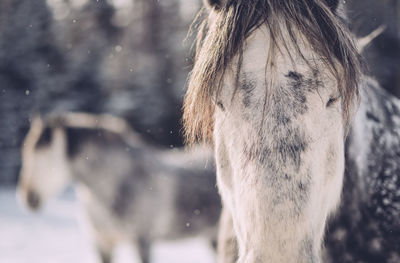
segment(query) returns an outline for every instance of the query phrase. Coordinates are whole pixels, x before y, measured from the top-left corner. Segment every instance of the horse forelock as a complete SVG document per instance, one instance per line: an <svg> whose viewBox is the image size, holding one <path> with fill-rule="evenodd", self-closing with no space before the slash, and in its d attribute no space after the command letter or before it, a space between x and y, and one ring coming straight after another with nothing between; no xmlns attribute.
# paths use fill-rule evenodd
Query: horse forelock
<svg viewBox="0 0 400 263"><path fill-rule="evenodd" d="M253 1L239 0L231 0L217 10L211 10L208 16L203 16L197 38L198 43L195 63L189 79L188 91L185 98L183 119L187 143L192 143L198 140L211 143L212 139L214 116L214 107L217 102L223 76L229 64L236 55L242 55L245 42L251 33L262 25L266 25L269 32L271 43L269 43L271 56L266 63L267 67L274 64L274 53L285 51L291 57L296 55L301 57L308 66L313 67L306 58L299 44L300 40L307 42L322 60L324 64L336 79L342 98L343 111L345 124L349 121L353 107L358 101L358 83L360 76L360 63L359 56L350 34L342 19L329 8L323 1L317 0L257 0ZM290 44L284 44L284 33L288 33ZM240 65L237 70L238 75L240 70Z"/></svg>

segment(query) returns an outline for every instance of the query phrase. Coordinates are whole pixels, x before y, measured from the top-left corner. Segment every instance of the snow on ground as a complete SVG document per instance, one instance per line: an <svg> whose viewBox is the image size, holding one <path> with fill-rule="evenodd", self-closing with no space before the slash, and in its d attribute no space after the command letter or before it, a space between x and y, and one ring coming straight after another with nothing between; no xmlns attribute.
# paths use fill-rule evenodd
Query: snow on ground
<svg viewBox="0 0 400 263"><path fill-rule="evenodd" d="M79 223L79 219L82 215L79 205L76 203L73 191L69 190L57 199L49 200L41 212L35 214L24 209L17 203L14 189L8 188L0 188L0 263L97 263L98 261L96 253L92 246L88 237L84 235ZM177 241L157 243L152 247L152 263L211 263L215 261L213 252L206 241L200 238L194 238ZM123 263L138 262L136 253L131 251L127 246L120 246L114 255L116 263Z"/></svg>

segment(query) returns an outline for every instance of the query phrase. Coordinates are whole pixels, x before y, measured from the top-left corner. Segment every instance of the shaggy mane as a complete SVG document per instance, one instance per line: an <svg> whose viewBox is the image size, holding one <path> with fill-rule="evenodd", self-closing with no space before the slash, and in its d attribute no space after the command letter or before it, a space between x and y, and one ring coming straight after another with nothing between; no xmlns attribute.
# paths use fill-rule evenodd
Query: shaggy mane
<svg viewBox="0 0 400 263"><path fill-rule="evenodd" d="M213 10L207 10L203 8L200 12L207 15L199 15L200 20L197 38L197 47L194 67L189 78L188 90L185 97L183 122L185 129L185 135L187 143L193 143L197 141L212 142L212 137L214 122L214 112L215 102L218 97L224 72L235 55L242 55L244 44L247 38L255 29L265 24L269 30L271 38L270 48L274 52L280 52L282 48L292 55L296 53L311 67L313 67L305 58L298 44L299 35L306 41L323 60L326 66L334 75L339 85L339 90L342 95L344 120L348 124L352 110L358 99L358 85L360 74L360 62L358 53L350 33L340 17L332 11L325 1L318 0L228 0L226 4ZM282 28L289 33L291 45L282 44L283 34ZM273 54L271 60L265 63L273 65ZM288 46L293 46L295 50L289 50Z"/></svg>

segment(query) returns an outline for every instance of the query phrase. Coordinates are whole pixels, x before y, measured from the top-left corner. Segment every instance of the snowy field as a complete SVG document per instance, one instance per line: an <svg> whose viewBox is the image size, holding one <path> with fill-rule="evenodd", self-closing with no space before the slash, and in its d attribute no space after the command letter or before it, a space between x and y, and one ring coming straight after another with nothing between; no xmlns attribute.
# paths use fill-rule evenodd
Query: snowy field
<svg viewBox="0 0 400 263"><path fill-rule="evenodd" d="M81 219L80 206L76 203L73 191L69 190L57 199L49 201L40 213L34 214L22 208L17 204L14 189L8 188L0 188L0 263L95 263L99 262L88 237L84 235L79 223ZM206 241L199 238L195 238L165 243L157 243L153 245L151 257L153 263L210 263L215 262L214 253ZM122 263L139 262L136 253L123 244L116 252L114 256L116 263Z"/></svg>

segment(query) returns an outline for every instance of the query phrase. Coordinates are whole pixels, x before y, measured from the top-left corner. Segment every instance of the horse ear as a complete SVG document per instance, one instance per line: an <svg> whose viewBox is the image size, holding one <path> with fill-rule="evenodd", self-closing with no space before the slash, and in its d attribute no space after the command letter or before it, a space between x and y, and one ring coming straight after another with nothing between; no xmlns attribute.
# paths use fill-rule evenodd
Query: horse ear
<svg viewBox="0 0 400 263"><path fill-rule="evenodd" d="M216 10L220 9L225 5L227 0L203 0L205 6L210 9L214 9Z"/></svg>
<svg viewBox="0 0 400 263"><path fill-rule="evenodd" d="M328 6L332 11L334 14L338 8L339 4L339 0L325 0L325 1Z"/></svg>

